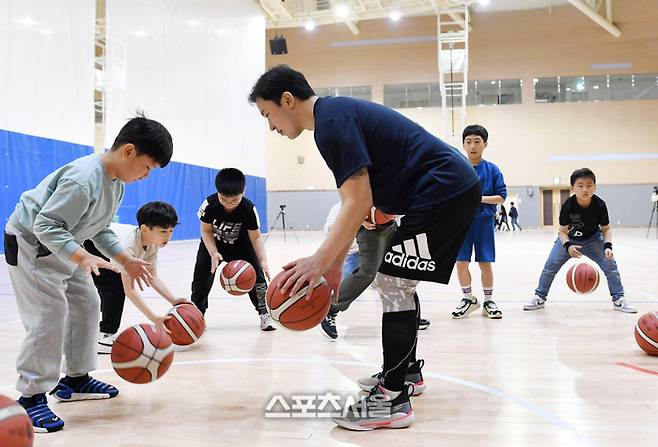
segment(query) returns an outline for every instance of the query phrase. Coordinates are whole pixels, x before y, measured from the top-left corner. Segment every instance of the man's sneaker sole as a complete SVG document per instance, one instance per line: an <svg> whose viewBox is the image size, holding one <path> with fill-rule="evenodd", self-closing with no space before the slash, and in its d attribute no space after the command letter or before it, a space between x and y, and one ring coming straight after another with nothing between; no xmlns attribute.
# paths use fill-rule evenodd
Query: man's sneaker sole
<svg viewBox="0 0 658 447"><path fill-rule="evenodd" d="M409 413L396 413L388 417L373 420L371 419L360 422L359 421L355 422L348 421L342 418L332 418L332 421L339 427L355 431L371 431L380 428L400 429L409 427L415 420L415 415L413 410Z"/></svg>
<svg viewBox="0 0 658 447"><path fill-rule="evenodd" d="M409 381L405 381L405 386L412 386L412 393L409 395L415 397L421 395L425 391L426 387L424 380L416 383ZM359 381L357 383L361 390L368 392L375 386L380 382L378 382L372 385L364 383Z"/></svg>
<svg viewBox="0 0 658 447"><path fill-rule="evenodd" d="M617 306L613 304L613 310L619 312L632 314L637 313L637 309L634 308L630 309Z"/></svg>
<svg viewBox="0 0 658 447"><path fill-rule="evenodd" d="M477 303L471 305L467 311L464 314L458 315L454 312L451 315L453 319L460 319L465 318L480 308L481 306L479 302L475 302Z"/></svg>
<svg viewBox="0 0 658 447"><path fill-rule="evenodd" d="M523 308L524 311L532 311L537 310L544 309L544 304L540 304L542 305L534 305L532 306L524 305Z"/></svg>

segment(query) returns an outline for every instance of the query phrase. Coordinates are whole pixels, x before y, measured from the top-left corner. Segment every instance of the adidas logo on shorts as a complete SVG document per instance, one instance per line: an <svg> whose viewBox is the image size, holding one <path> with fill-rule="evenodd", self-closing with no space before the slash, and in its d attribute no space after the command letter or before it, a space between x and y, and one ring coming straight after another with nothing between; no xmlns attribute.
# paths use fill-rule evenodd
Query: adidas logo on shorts
<svg viewBox="0 0 658 447"><path fill-rule="evenodd" d="M413 270L430 272L435 271L436 267L435 263L431 258L428 246L426 232L415 236L413 239L406 240L400 245L393 246L384 256L384 262L391 264L397 267Z"/></svg>

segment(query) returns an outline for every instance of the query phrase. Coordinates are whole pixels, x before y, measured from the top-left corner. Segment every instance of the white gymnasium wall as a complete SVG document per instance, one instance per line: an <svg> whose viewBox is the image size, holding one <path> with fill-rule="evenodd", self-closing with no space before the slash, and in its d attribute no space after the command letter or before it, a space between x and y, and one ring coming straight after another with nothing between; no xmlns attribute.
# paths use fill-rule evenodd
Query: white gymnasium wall
<svg viewBox="0 0 658 447"><path fill-rule="evenodd" d="M94 145L94 121L93 100L94 78L94 26L95 2L90 0L0 0L0 129L30 135L90 146Z"/></svg>
<svg viewBox="0 0 658 447"><path fill-rule="evenodd" d="M148 116L163 123L172 134L174 142L173 161L212 168L235 166L252 176L265 177L265 123L256 110L248 104L247 97L252 85L265 68L265 19L256 2L249 0L113 0L107 2L107 39L106 116L105 146L109 147L121 126L138 109L143 109Z"/></svg>

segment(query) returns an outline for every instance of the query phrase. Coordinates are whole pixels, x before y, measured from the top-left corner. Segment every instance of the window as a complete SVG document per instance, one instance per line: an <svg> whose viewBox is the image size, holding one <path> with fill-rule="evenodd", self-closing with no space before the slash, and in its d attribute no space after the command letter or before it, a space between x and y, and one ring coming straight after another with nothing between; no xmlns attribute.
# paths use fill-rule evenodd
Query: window
<svg viewBox="0 0 658 447"><path fill-rule="evenodd" d="M315 92L317 96L343 96L362 99L370 101L372 100L372 90L371 86L348 86L346 87L336 87L316 88Z"/></svg>
<svg viewBox="0 0 658 447"><path fill-rule="evenodd" d="M538 78L534 80L535 103L556 102L586 102L658 99L658 74L633 74L629 75L608 75Z"/></svg>

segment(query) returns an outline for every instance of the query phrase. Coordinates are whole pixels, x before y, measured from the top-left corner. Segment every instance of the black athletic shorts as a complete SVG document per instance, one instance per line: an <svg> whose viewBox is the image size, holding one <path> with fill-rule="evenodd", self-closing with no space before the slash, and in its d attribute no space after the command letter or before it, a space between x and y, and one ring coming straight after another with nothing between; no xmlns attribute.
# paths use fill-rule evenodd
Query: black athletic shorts
<svg viewBox="0 0 658 447"><path fill-rule="evenodd" d="M378 272L395 277L448 284L459 251L481 202L481 187L479 182L461 194L441 204L429 208L413 210L403 216L400 225L392 237Z"/></svg>

